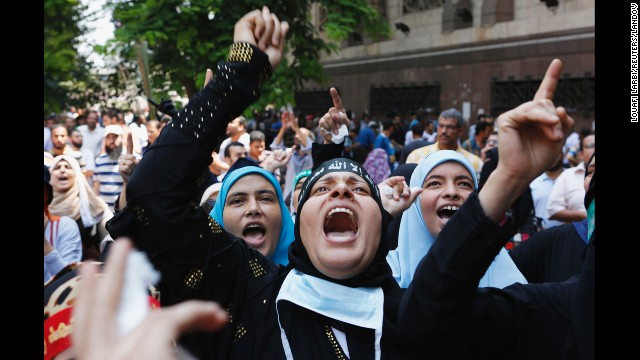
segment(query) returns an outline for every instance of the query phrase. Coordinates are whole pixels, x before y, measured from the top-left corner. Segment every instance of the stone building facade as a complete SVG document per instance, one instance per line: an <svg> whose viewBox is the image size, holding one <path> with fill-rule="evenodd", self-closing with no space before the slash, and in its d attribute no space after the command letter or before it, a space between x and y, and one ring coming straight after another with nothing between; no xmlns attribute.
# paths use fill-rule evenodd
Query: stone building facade
<svg viewBox="0 0 640 360"><path fill-rule="evenodd" d="M406 116L418 112L432 111L436 114L445 109L455 106L474 124L477 114L483 112L497 116L502 112L531 99L550 61L556 56L564 62L563 77L559 85L555 101L559 105L565 106L576 121L576 127L595 127L595 0L370 0L385 16L394 32L389 39L375 42L356 30L348 40L341 42L341 52L324 56L321 60L325 73L331 79L327 84L306 83L303 90L296 93L297 108L302 112L320 115L331 105L328 90L331 85L338 88L348 108L354 111L357 117L367 111L378 120L392 113ZM313 22L321 29L325 11L317 6L312 9Z"/></svg>

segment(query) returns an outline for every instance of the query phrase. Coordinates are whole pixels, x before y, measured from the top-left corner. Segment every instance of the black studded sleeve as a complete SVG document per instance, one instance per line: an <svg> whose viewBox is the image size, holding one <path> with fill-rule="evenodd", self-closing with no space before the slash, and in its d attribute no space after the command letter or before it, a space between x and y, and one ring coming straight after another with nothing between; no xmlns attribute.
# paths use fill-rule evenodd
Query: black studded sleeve
<svg viewBox="0 0 640 360"><path fill-rule="evenodd" d="M108 229L112 237L131 236L136 244L152 254L169 251L177 241L184 243L188 237L184 226L185 222L202 222L203 228L207 229L214 225L206 223L211 219L202 211L202 216L196 214L199 202L197 197L209 175L208 165L211 161L211 153L219 135L223 135L227 124L258 98L260 85L270 77L272 69L266 54L254 46L244 43L236 43L231 47L227 61L216 65L214 78L207 86L191 98L188 104L161 132L154 145L149 148L131 176L127 188L127 207L109 222ZM194 232L193 236L197 238L202 234Z"/></svg>

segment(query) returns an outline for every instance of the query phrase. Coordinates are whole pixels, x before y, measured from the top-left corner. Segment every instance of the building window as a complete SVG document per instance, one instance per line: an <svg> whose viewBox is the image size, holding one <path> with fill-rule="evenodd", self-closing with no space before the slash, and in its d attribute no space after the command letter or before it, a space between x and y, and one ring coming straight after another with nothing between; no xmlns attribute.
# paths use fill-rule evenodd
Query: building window
<svg viewBox="0 0 640 360"><path fill-rule="evenodd" d="M481 25L484 26L491 26L499 22L512 21L514 18L514 0L484 0L482 4Z"/></svg>
<svg viewBox="0 0 640 360"><path fill-rule="evenodd" d="M329 90L323 89L321 90L312 90L298 91L294 93L294 97L296 104L296 111L306 115L310 114L316 117L320 117L326 113L329 108L333 107L333 103L328 91ZM339 94L341 89L336 88Z"/></svg>
<svg viewBox="0 0 640 360"><path fill-rule="evenodd" d="M428 108L439 114L440 102L440 84L430 85L423 85L393 86L372 86L370 90L370 114L375 117L383 117L392 112L398 115L407 115L426 112Z"/></svg>
<svg viewBox="0 0 640 360"><path fill-rule="evenodd" d="M402 6L403 14L407 14L429 10L437 8L442 7L444 0L403 0Z"/></svg>
<svg viewBox="0 0 640 360"><path fill-rule="evenodd" d="M595 77L583 77L579 78L565 78L560 80L554 95L553 103L562 106L570 113L593 113L595 110ZM540 84L541 80L510 80L506 81L492 81L491 86L491 111L495 116L519 106L521 104L532 100Z"/></svg>
<svg viewBox="0 0 640 360"><path fill-rule="evenodd" d="M444 6L442 18L442 32L445 33L451 32L458 29L469 28L473 26L473 4L471 0L459 0L455 2L452 0L446 0L443 6Z"/></svg>

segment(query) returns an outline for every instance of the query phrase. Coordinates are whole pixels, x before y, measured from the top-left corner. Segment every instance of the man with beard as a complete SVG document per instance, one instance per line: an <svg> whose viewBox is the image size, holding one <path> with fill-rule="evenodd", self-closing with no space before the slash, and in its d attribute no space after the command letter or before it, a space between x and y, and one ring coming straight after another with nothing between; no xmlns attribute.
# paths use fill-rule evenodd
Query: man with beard
<svg viewBox="0 0 640 360"><path fill-rule="evenodd" d="M95 161L95 174L93 184L93 189L108 205L113 213L115 202L122 189L123 184L123 180L118 170L118 161L123 152L123 130L121 126L117 125L109 125L105 128L104 135L105 133L104 141L105 153L101 154Z"/></svg>

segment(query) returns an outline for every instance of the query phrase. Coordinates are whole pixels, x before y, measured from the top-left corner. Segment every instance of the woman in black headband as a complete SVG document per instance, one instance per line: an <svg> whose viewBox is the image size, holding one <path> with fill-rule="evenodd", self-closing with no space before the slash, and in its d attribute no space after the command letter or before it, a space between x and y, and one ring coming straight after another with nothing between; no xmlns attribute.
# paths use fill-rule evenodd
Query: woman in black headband
<svg viewBox="0 0 640 360"><path fill-rule="evenodd" d="M190 299L204 299L218 302L228 313L229 324L218 333L194 333L180 338L180 343L200 358L243 359L401 359L424 358L417 352L419 339L408 336L396 317L402 308L407 313L417 312L421 307L406 302L402 291L392 277L386 258L388 247L386 236L387 217L378 188L359 164L343 158L326 161L314 169L301 190L294 242L289 248L289 267L279 266L227 232L198 206L198 188L204 186L213 147L228 123L257 98L259 85L268 79L281 58L288 24L281 23L266 7L249 13L236 23L233 43L227 62L218 64L216 75L165 128L132 174L127 189L128 205L108 223L112 237L129 236L136 246L146 252L163 277L158 287L162 294L162 305L167 306ZM484 211L493 219L501 206L484 207ZM515 142L520 135L517 129L508 136ZM536 172L540 164L532 164L528 171ZM424 280L426 273L417 273L416 278ZM431 331L431 321L422 324Z"/></svg>
<svg viewBox="0 0 640 360"><path fill-rule="evenodd" d="M301 191L299 208L300 220L290 255L290 267L279 266L227 232L197 206L198 187L203 186L212 147L228 122L256 99L259 85L269 77L280 58L288 25L282 23L265 8L248 14L236 24L233 45L227 62L219 64L217 74L166 127L132 174L127 187L127 206L108 224L112 237L129 236L137 247L145 251L163 275L159 288L164 307L193 298L216 301L228 311L229 324L218 333L197 333L182 337L180 343L200 358L279 359L286 358L308 359L359 358L371 359L392 358L411 358L410 349L399 330L393 323L401 290L397 287L386 262L387 242L381 234L387 220L377 187L359 164L346 159L326 162L315 169Z"/></svg>

